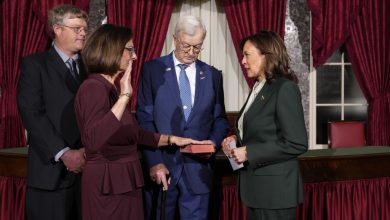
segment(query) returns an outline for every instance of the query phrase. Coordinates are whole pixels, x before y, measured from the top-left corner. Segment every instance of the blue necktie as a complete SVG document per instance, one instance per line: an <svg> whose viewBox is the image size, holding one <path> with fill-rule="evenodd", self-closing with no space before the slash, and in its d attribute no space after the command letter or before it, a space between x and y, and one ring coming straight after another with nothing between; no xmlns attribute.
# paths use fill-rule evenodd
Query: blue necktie
<svg viewBox="0 0 390 220"><path fill-rule="evenodd" d="M75 81L79 83L80 82L79 75L77 69L77 65L76 61L71 58L69 58L66 62L68 65L68 67L72 76L75 80Z"/></svg>
<svg viewBox="0 0 390 220"><path fill-rule="evenodd" d="M189 66L185 64L178 64L181 70L180 71L179 82L180 96L182 103L185 120L187 121L191 111L192 105L191 91L188 77L187 77L185 69Z"/></svg>

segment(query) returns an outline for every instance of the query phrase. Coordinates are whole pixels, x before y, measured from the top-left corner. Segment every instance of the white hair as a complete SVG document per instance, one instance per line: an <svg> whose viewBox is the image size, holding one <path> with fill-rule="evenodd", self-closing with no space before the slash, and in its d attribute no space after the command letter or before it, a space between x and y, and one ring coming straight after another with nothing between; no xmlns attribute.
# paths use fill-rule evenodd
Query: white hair
<svg viewBox="0 0 390 220"><path fill-rule="evenodd" d="M178 34L182 32L188 35L193 36L195 35L197 28L200 28L203 32L203 37L205 37L207 32L204 24L202 20L195 16L190 15L186 16L180 17L175 27L175 35L178 36Z"/></svg>

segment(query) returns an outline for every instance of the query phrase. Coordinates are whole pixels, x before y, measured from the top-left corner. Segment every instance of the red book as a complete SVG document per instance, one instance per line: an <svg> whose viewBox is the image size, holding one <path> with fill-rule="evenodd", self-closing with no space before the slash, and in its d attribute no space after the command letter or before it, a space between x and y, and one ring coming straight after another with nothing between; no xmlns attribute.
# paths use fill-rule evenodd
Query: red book
<svg viewBox="0 0 390 220"><path fill-rule="evenodd" d="M184 147L180 148L180 152L185 153L190 153L194 154L203 153L214 153L215 151L214 145L210 144L200 144L202 145L195 144L191 144Z"/></svg>

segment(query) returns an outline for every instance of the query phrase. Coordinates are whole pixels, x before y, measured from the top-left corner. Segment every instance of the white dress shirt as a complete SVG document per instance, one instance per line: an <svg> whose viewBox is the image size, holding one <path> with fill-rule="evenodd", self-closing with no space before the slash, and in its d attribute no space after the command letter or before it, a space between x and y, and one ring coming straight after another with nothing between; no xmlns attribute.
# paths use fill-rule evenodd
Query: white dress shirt
<svg viewBox="0 0 390 220"><path fill-rule="evenodd" d="M193 107L195 95L196 77L196 66L194 61L192 64L188 65L189 66L185 69L190 85L191 93L191 97L192 105ZM178 65L179 64L183 64L176 58L174 53L172 53L173 59L174 62L176 75L179 86L180 84L179 78L181 69L180 68Z"/></svg>
<svg viewBox="0 0 390 220"><path fill-rule="evenodd" d="M251 93L245 106L245 108L240 117L238 121L238 127L239 133L241 140L243 137L243 118L244 118L246 113L259 93L263 87L266 81L265 77L261 82L257 81L256 82L252 89Z"/></svg>

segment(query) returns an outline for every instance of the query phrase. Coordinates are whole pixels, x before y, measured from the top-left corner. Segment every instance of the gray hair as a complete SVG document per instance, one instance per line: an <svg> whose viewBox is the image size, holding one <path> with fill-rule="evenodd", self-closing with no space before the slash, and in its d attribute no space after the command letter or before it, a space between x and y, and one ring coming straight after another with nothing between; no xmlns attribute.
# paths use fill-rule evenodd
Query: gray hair
<svg viewBox="0 0 390 220"><path fill-rule="evenodd" d="M67 19L79 18L88 21L88 16L86 12L75 6L74 5L64 4L65 5L60 5L56 7L55 7L48 12L48 29L50 33L48 34L54 34L51 32L53 32L52 28L54 24L63 24L64 20Z"/></svg>
<svg viewBox="0 0 390 220"><path fill-rule="evenodd" d="M179 18L179 20L176 25L175 30L175 34L177 37L180 32L184 32L186 34L191 36L195 35L195 32L197 28L201 28L201 29L203 32L203 37L205 37L207 32L204 24L202 20L196 16L188 15L189 16L184 16Z"/></svg>

